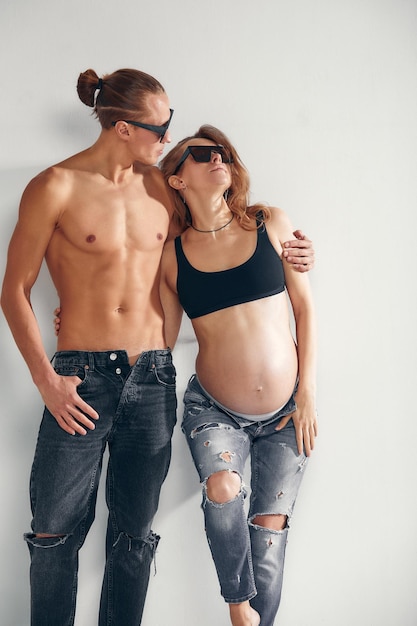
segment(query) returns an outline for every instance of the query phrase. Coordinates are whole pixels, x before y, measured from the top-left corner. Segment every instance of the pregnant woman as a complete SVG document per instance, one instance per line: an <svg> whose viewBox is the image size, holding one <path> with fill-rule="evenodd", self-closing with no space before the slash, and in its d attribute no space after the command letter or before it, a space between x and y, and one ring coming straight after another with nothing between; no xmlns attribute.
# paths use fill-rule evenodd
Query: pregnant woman
<svg viewBox="0 0 417 626"><path fill-rule="evenodd" d="M177 224L183 234L165 245L162 262L161 293L165 314L167 343L172 347L177 337L183 309L191 320L198 343L196 371L189 382L184 398L185 409L182 425L203 489L203 508L206 533L224 599L228 603L232 626L273 626L280 601L287 534L298 491L317 433L315 397L316 340L314 308L307 273L297 271L283 259L283 243L292 238L293 228L287 215L280 209L249 203L249 176L237 152L226 136L216 128L206 125L172 149L161 163L161 169L174 197ZM244 467L249 455L251 463L250 505L248 517L244 505L247 490L243 482ZM291 308L295 322L295 339L290 328Z"/></svg>

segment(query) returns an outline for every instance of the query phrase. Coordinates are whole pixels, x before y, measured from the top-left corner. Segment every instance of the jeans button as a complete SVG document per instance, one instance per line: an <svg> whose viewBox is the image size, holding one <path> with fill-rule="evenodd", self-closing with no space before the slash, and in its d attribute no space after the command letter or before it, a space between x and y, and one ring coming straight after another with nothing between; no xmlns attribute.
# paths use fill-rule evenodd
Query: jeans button
<svg viewBox="0 0 417 626"><path fill-rule="evenodd" d="M115 361L117 358L117 354L115 353L111 353L109 357L111 359L109 360Z"/></svg>
<svg viewBox="0 0 417 626"><path fill-rule="evenodd" d="M115 371L117 375L118 374L121 374L122 371L120 367L117 367Z"/></svg>

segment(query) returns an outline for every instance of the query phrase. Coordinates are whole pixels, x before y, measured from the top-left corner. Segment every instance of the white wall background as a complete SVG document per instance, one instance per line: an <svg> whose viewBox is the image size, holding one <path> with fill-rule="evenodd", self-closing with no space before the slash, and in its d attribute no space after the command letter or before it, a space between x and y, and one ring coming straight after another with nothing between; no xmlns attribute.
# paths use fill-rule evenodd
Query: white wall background
<svg viewBox="0 0 417 626"><path fill-rule="evenodd" d="M100 74L124 67L138 67L158 77L166 88L176 112L172 124L173 142L208 121L225 130L236 144L252 175L253 198L282 206L315 242L318 263L311 276L319 315L320 337L319 398L320 438L299 497L289 542L283 601L277 622L281 626L409 626L417 625L416 454L416 285L417 129L417 5L415 0L216 0L160 0L152 2L77 0L15 0L0 4L1 103L0 129L0 269L3 274L7 244L14 226L19 198L29 178L45 167L91 144L99 132L98 125L76 95L77 74L91 66ZM154 527L163 537L157 554L157 576L151 580L143 626L227 626L228 620L204 537L198 483L182 434L176 427L172 465ZM28 552L21 536L29 527L28 481L41 410L40 399L1 315L0 560L0 623L5 626L29 625ZM95 625L101 580L106 512L101 491L97 519L82 551L77 626ZM49 353L53 353L52 311L58 301L45 271L34 290L34 304ZM195 347L189 325L185 325L175 352L180 399L193 366Z"/></svg>

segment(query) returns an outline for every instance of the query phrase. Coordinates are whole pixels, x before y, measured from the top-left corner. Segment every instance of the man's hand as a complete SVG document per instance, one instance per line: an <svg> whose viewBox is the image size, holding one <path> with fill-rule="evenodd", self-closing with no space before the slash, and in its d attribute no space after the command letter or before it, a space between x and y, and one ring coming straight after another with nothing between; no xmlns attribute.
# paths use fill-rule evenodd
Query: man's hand
<svg viewBox="0 0 417 626"><path fill-rule="evenodd" d="M83 401L77 392L77 388L81 381L77 376L58 376L51 388L41 391L42 396L46 406L55 418L60 427L67 432L72 435L76 433L83 435L87 433L87 429L92 430L95 428L94 421L98 419L99 415L90 405ZM54 311L54 323L55 335L59 334L61 320L60 318L61 308L57 307Z"/></svg>
<svg viewBox="0 0 417 626"><path fill-rule="evenodd" d="M49 379L48 383L38 387L45 404L61 428L71 435L79 434L86 435L88 429L93 431L95 427L94 423L99 417L96 411L80 397L77 391L77 387L81 382L80 378L76 376L61 376L55 373L54 377Z"/></svg>
<svg viewBox="0 0 417 626"><path fill-rule="evenodd" d="M305 236L301 230L297 230L293 232L296 239L294 240L284 242L284 248L283 255L286 260L296 271L303 272L309 271L314 267L315 259L315 253L312 242Z"/></svg>

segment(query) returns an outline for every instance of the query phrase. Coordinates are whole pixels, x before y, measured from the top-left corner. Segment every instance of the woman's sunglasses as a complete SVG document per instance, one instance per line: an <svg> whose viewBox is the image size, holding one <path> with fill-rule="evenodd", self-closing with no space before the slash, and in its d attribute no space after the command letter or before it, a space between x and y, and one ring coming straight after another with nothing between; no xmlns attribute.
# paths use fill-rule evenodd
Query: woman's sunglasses
<svg viewBox="0 0 417 626"><path fill-rule="evenodd" d="M215 146L188 146L184 152L180 160L174 170L173 175L175 175L188 157L190 154L196 163L207 163L211 161L212 153L216 153L220 154L223 163L233 163L233 160L225 148L221 145Z"/></svg>
<svg viewBox="0 0 417 626"><path fill-rule="evenodd" d="M138 122L130 120L119 120L131 125L148 130L155 133L159 136L159 140L161 143L167 131L171 121L174 110L170 108L170 115L169 119L165 124L160 126L143 123ZM112 124L114 127L117 122L112 122Z"/></svg>

